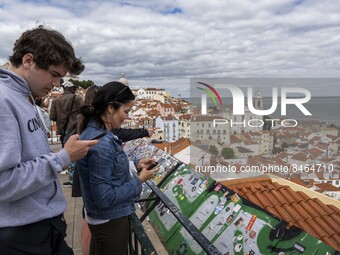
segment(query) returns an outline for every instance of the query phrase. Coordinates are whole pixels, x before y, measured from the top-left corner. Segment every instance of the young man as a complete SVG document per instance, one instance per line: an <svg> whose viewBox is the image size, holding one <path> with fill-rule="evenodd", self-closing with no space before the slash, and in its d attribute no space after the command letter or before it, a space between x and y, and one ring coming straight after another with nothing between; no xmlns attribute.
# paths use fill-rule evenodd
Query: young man
<svg viewBox="0 0 340 255"><path fill-rule="evenodd" d="M24 32L14 45L13 52L9 59L10 65L8 70L0 69L0 139L1 143L0 150L0 254L39 254L43 255L52 254L68 255L73 253L64 240L66 229L66 224L63 218L63 213L66 208L66 201L62 193L58 178L58 173L72 162L81 158L86 155L90 147L96 144L99 140L89 141L78 141L78 135L73 135L58 153L52 153L49 148L45 130L34 103L33 96L46 96L51 90L55 84L59 84L61 79L67 73L79 75L85 68L80 59L76 58L73 48L59 32L39 26L40 27Z"/></svg>

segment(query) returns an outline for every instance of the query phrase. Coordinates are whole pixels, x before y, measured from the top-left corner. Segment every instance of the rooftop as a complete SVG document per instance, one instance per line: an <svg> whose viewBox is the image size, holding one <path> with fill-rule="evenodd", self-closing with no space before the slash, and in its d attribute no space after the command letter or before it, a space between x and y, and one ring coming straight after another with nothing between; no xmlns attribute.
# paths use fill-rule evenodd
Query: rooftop
<svg viewBox="0 0 340 255"><path fill-rule="evenodd" d="M325 201L333 201L332 204L324 203L321 196L316 197L312 197L301 191L297 190L293 190L290 186L276 182L280 178L274 179L267 177L260 177L256 178L249 178L233 180L220 181L220 183L252 202L289 223L289 228L293 225L298 227L322 241L337 250L340 250L340 203L335 200L327 200L325 196Z"/></svg>

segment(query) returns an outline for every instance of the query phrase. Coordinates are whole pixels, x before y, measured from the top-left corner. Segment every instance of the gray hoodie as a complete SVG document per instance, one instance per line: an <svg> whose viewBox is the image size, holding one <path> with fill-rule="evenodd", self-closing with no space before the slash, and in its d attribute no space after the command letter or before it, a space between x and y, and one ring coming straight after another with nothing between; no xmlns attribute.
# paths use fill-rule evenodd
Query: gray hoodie
<svg viewBox="0 0 340 255"><path fill-rule="evenodd" d="M70 164L70 158L67 152L63 149L57 153L51 153L41 120L37 116L37 112L34 106L29 102L29 88L27 82L12 72L0 68L0 227L16 226L25 225L62 214L66 208L66 201L61 190L57 173Z"/></svg>

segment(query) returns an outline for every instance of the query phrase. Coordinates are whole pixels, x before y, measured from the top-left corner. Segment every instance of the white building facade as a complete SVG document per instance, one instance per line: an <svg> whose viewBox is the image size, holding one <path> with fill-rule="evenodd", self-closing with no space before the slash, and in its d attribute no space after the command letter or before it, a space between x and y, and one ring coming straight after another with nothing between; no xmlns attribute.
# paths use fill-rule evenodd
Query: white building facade
<svg viewBox="0 0 340 255"><path fill-rule="evenodd" d="M179 138L179 132L178 121L176 118L172 117L168 116L170 117L157 117L156 119L155 128L157 128L161 130L163 130L163 135L164 141L171 142L177 141Z"/></svg>

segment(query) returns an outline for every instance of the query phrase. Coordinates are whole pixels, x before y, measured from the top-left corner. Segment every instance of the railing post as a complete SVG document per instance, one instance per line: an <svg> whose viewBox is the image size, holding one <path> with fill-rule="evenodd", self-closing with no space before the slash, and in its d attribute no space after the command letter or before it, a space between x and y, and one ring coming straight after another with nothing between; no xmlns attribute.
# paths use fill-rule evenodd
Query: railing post
<svg viewBox="0 0 340 255"><path fill-rule="evenodd" d="M152 191L158 198L150 207L142 217L143 221L151 211L150 208L154 209L157 203L162 202L170 211L182 225L191 235L193 238L201 247L207 254L212 255L222 255L220 251L204 236L188 218L184 216L172 201L160 191L158 187L154 184L150 182L146 182L149 187Z"/></svg>
<svg viewBox="0 0 340 255"><path fill-rule="evenodd" d="M141 222L138 218L136 214L133 214L129 216L129 218L131 229L129 239L129 255L136 255L141 254L150 255L157 255L157 253L153 245L145 232ZM139 252L140 249L140 253Z"/></svg>

